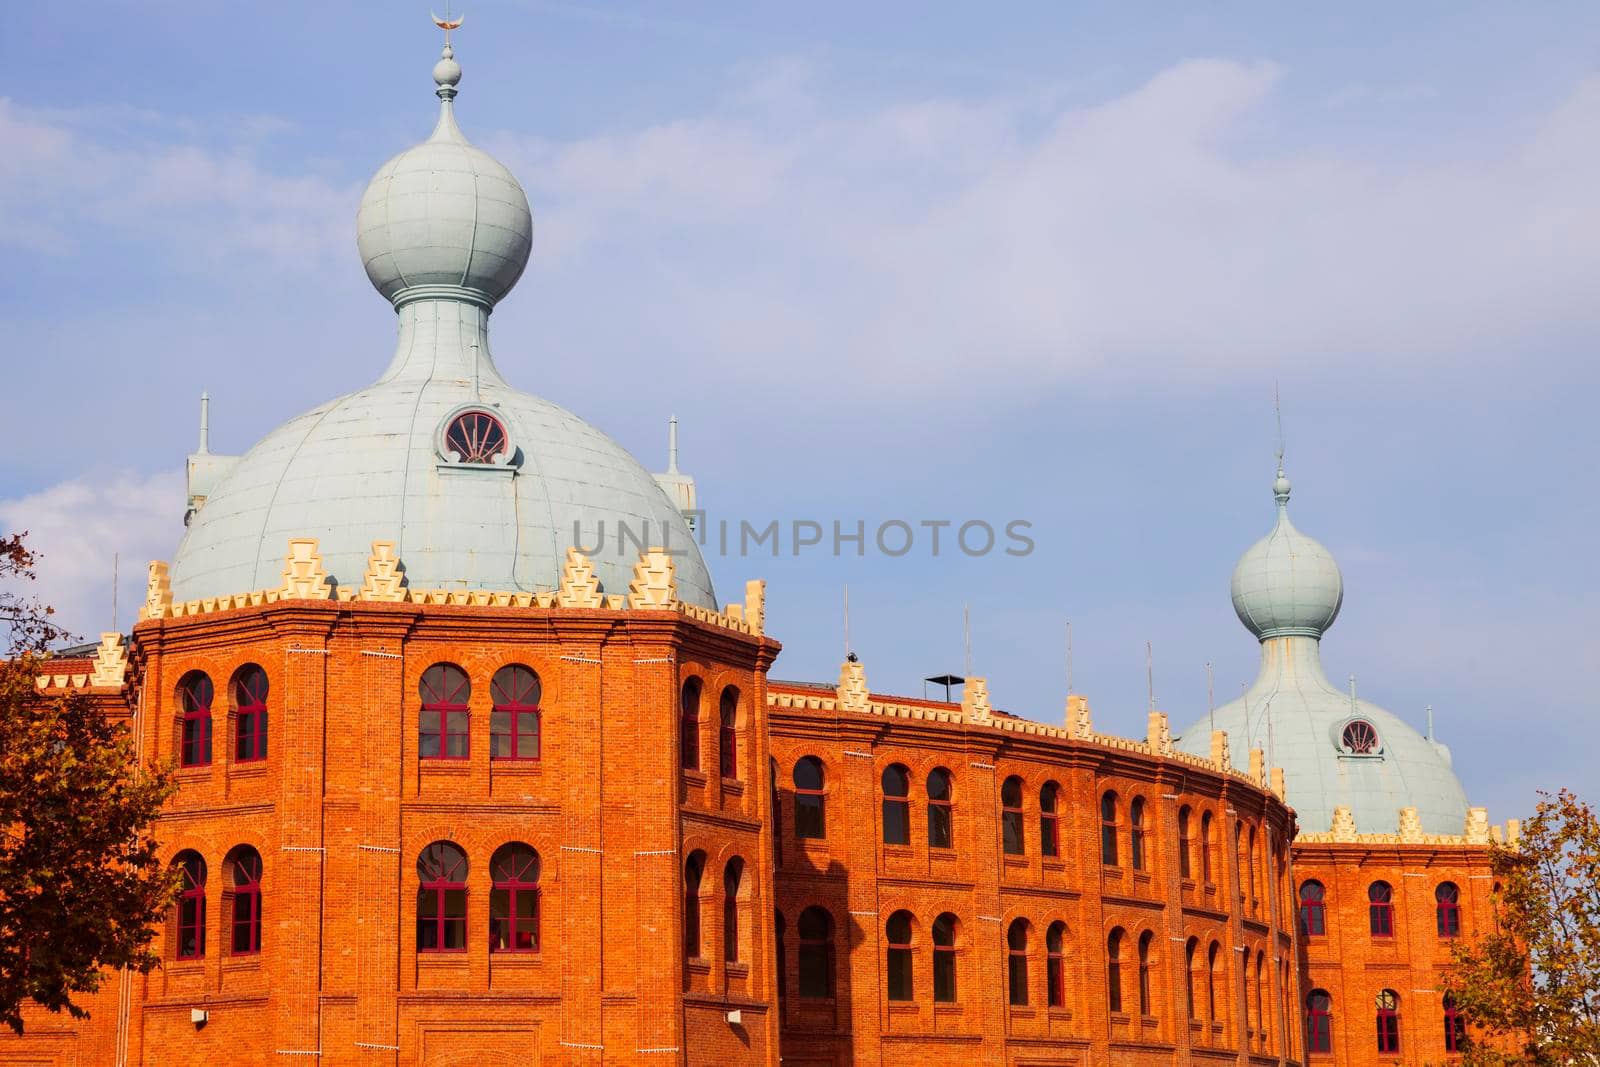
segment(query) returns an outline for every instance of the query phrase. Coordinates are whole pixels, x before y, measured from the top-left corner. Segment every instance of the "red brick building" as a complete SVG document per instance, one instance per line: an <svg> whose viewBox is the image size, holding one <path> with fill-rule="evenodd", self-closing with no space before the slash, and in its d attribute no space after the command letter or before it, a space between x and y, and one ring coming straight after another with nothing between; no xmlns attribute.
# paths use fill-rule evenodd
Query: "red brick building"
<svg viewBox="0 0 1600 1067"><path fill-rule="evenodd" d="M694 483L675 469L654 477L595 428L503 382L489 355L487 319L527 262L532 220L516 179L459 133L452 112L460 70L448 48L434 71L442 113L433 137L384 165L365 195L357 228L368 275L400 316L400 344L382 378L283 425L244 456L191 455L189 531L170 565L152 564L147 599L130 640L108 634L92 659L58 661L42 689L79 689L131 725L145 761L177 763L180 786L158 831L185 884L161 935L162 968L149 976L111 975L84 1023L34 1013L24 1039L0 1038L0 1065L338 1064L446 1067L539 1064L1417 1064L1447 1062L1449 1024L1435 982L1451 941L1493 921L1483 859L1488 820L1443 786L1376 823L1325 789L1299 803L1297 767L1342 759L1389 804L1394 768L1437 757L1355 696L1334 740L1297 741L1288 700L1259 739L1261 700L1216 711L1226 729L1173 736L1157 711L1139 741L1096 733L1084 698L1071 696L1060 727L992 709L983 679L967 679L959 704L873 694L853 656L833 686L768 681L780 645L765 632L765 586L750 581L740 602L719 603L691 533ZM1301 669L1343 594L1295 541L1299 577L1234 594L1274 670Z"/></svg>

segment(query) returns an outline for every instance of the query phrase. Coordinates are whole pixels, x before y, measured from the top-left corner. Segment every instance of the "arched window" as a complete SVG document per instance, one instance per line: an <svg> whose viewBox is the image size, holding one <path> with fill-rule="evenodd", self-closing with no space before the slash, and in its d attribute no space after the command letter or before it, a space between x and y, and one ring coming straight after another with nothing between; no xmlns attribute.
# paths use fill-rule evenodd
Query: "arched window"
<svg viewBox="0 0 1600 1067"><path fill-rule="evenodd" d="M539 901L540 857L531 846L521 843L507 843L496 850L491 858L490 929L490 952L537 952L539 948Z"/></svg>
<svg viewBox="0 0 1600 1067"><path fill-rule="evenodd" d="M1056 920L1047 929L1046 939L1047 961L1047 1004L1051 1007L1065 1007L1065 923Z"/></svg>
<svg viewBox="0 0 1600 1067"><path fill-rule="evenodd" d="M825 787L824 769L821 760L814 756L805 756L796 762L792 775L795 795L794 802L794 829L797 840L826 838L825 817Z"/></svg>
<svg viewBox="0 0 1600 1067"><path fill-rule="evenodd" d="M902 764L890 764L882 773L882 842L887 845L909 845L909 789L910 779L908 770Z"/></svg>
<svg viewBox="0 0 1600 1067"><path fill-rule="evenodd" d="M1244 838L1244 824L1240 822L1235 822L1235 851L1236 877L1238 881L1238 895L1241 906L1245 904L1248 896L1247 861Z"/></svg>
<svg viewBox="0 0 1600 1067"><path fill-rule="evenodd" d="M909 1001L914 999L912 965L912 917L909 911L900 910L891 915L885 927L887 946L887 998L891 1001Z"/></svg>
<svg viewBox="0 0 1600 1067"><path fill-rule="evenodd" d="M422 707L419 724L419 757L426 759L467 759L469 752L469 714L470 684L466 673L453 663L439 663L431 666L423 673L419 686Z"/></svg>
<svg viewBox="0 0 1600 1067"><path fill-rule="evenodd" d="M720 701L719 756L720 773L723 778L738 779L738 744L737 740L739 697L739 690L731 685L722 690Z"/></svg>
<svg viewBox="0 0 1600 1067"><path fill-rule="evenodd" d="M700 767L700 709L703 685L698 677L689 677L682 685L680 701L680 764L683 769L697 771Z"/></svg>
<svg viewBox="0 0 1600 1067"><path fill-rule="evenodd" d="M775 949L777 976L777 992L780 1003L787 999L787 973L786 926L783 914L780 910L775 912Z"/></svg>
<svg viewBox="0 0 1600 1067"><path fill-rule="evenodd" d="M1341 745L1349 754L1370 755L1380 751L1378 734L1374 726L1369 721L1357 719L1351 722L1344 728L1341 737Z"/></svg>
<svg viewBox="0 0 1600 1067"><path fill-rule="evenodd" d="M524 665L508 665L499 669L491 680L491 759L535 760L541 756L541 732L540 711L541 685L536 673Z"/></svg>
<svg viewBox="0 0 1600 1067"><path fill-rule="evenodd" d="M1153 1015L1153 1006L1151 990L1151 953L1154 934L1146 930L1139 938L1138 945L1139 1011L1142 1016Z"/></svg>
<svg viewBox="0 0 1600 1067"><path fill-rule="evenodd" d="M1437 931L1439 937L1455 937L1459 935L1461 927L1458 887L1453 883L1444 881L1435 890Z"/></svg>
<svg viewBox="0 0 1600 1067"><path fill-rule="evenodd" d="M235 673L233 683L236 714L235 727L235 761L241 763L263 760L267 757L268 712L267 707L268 682L265 670L254 664L248 664Z"/></svg>
<svg viewBox="0 0 1600 1067"><path fill-rule="evenodd" d="M950 913L943 913L936 918L932 927L934 1000L938 1003L953 1003L957 1001L956 935L959 925L956 916Z"/></svg>
<svg viewBox="0 0 1600 1067"><path fill-rule="evenodd" d="M1118 866L1117 817L1117 795L1113 792L1109 791L1102 795L1100 806L1101 826L1101 861L1104 866Z"/></svg>
<svg viewBox="0 0 1600 1067"><path fill-rule="evenodd" d="M418 856L417 867L419 882L417 913L417 948L419 952L450 952L466 950L466 904L468 864L464 851L452 841L436 841L425 847Z"/></svg>
<svg viewBox="0 0 1600 1067"><path fill-rule="evenodd" d="M1141 797L1134 797L1130 804L1130 863L1134 870L1144 870L1146 866L1144 821L1145 811L1145 800Z"/></svg>
<svg viewBox="0 0 1600 1067"><path fill-rule="evenodd" d="M1040 835L1041 855L1049 857L1059 856L1059 785L1053 781L1048 781L1041 787L1039 800L1040 806Z"/></svg>
<svg viewBox="0 0 1600 1067"><path fill-rule="evenodd" d="M1256 961L1256 1005L1257 1029L1261 1034L1264 1045L1268 1029L1265 1011L1265 958L1263 952L1258 951Z"/></svg>
<svg viewBox="0 0 1600 1067"><path fill-rule="evenodd" d="M1006 854L1021 855L1025 851L1023 803L1023 783L1021 777L1011 776L1004 781L1001 792L1003 850Z"/></svg>
<svg viewBox="0 0 1600 1067"><path fill-rule="evenodd" d="M775 758L769 758L769 774L772 838L775 866L781 867L783 860L782 846L783 834L782 828L783 824L778 765Z"/></svg>
<svg viewBox="0 0 1600 1067"><path fill-rule="evenodd" d="M452 419L445 431L445 451L454 457L454 462L472 464L491 464L496 462L498 457L508 451L508 441L504 426L496 417L485 411L470 410L461 413Z"/></svg>
<svg viewBox="0 0 1600 1067"><path fill-rule="evenodd" d="M1122 946L1125 934L1121 928L1114 928L1107 938L1107 990L1109 1010L1113 1013L1121 1013L1123 1009L1122 982Z"/></svg>
<svg viewBox="0 0 1600 1067"><path fill-rule="evenodd" d="M726 863L723 882L723 927L724 961L735 962L742 958L739 919L740 899L744 863L741 857L733 857Z"/></svg>
<svg viewBox="0 0 1600 1067"><path fill-rule="evenodd" d="M1300 916L1302 933L1306 936L1322 936L1326 934L1325 889L1319 881L1309 880L1300 885Z"/></svg>
<svg viewBox="0 0 1600 1067"><path fill-rule="evenodd" d="M1393 918L1392 888L1387 882L1379 881L1371 884L1368 893L1370 934L1375 937L1390 937L1394 935Z"/></svg>
<svg viewBox="0 0 1600 1067"><path fill-rule="evenodd" d="M1465 1020L1459 1011L1452 995L1445 994L1443 1001L1444 1046L1447 1052L1455 1053L1464 1051L1465 1031Z"/></svg>
<svg viewBox="0 0 1600 1067"><path fill-rule="evenodd" d="M1214 883L1213 872L1214 827L1212 813L1208 811L1202 814L1200 838L1201 862L1201 872L1203 881L1209 885Z"/></svg>
<svg viewBox="0 0 1600 1067"><path fill-rule="evenodd" d="M1192 812L1188 806L1182 806L1178 814L1179 855L1180 879L1192 879L1192 868L1191 851L1192 847L1191 830Z"/></svg>
<svg viewBox="0 0 1600 1067"><path fill-rule="evenodd" d="M684 875L684 954L686 958L702 958L701 887L705 863L705 853L696 849L686 860Z"/></svg>
<svg viewBox="0 0 1600 1067"><path fill-rule="evenodd" d="M1257 853L1257 829L1252 825L1248 830L1247 863L1247 876L1246 880L1249 887L1251 910L1254 911L1258 909L1260 897L1258 878Z"/></svg>
<svg viewBox="0 0 1600 1067"><path fill-rule="evenodd" d="M1187 1018L1193 1020L1198 1019L1195 989L1195 969L1197 965L1199 943L1197 938L1192 937L1187 940L1185 951L1185 983L1187 1014Z"/></svg>
<svg viewBox="0 0 1600 1067"><path fill-rule="evenodd" d="M1375 998L1377 1049L1378 1053L1398 1053L1400 1049L1399 1013L1400 999L1393 990L1386 989L1379 992Z"/></svg>
<svg viewBox="0 0 1600 1067"><path fill-rule="evenodd" d="M1214 940L1209 946L1207 958L1207 990L1208 1018L1213 1024L1221 1021L1218 1012L1218 986L1222 979L1221 945Z"/></svg>
<svg viewBox="0 0 1600 1067"><path fill-rule="evenodd" d="M1332 1018L1331 1014L1332 998L1325 990L1315 989L1308 994L1306 1000L1306 1016L1307 1050L1311 1052L1332 1052Z"/></svg>
<svg viewBox="0 0 1600 1067"><path fill-rule="evenodd" d="M1008 998L1010 1005L1025 1006L1029 1003L1028 984L1028 947L1029 925L1025 919L1019 918L1012 921L1007 931L1008 953Z"/></svg>
<svg viewBox="0 0 1600 1067"><path fill-rule="evenodd" d="M212 720L211 711L214 694L213 684L205 673L193 670L181 679L178 687L181 721L180 765L185 767L206 766L212 762Z"/></svg>
<svg viewBox="0 0 1600 1067"><path fill-rule="evenodd" d="M928 808L928 845L934 848L953 848L953 829L952 806L953 794L951 773L940 766L929 773L927 780Z"/></svg>
<svg viewBox="0 0 1600 1067"><path fill-rule="evenodd" d="M799 938L798 979L799 997L809 999L828 998L834 996L834 968L833 925L831 914L821 906L810 906L801 913L797 926Z"/></svg>
<svg viewBox="0 0 1600 1067"><path fill-rule="evenodd" d="M256 849L246 844L235 847L228 855L225 865L232 883L230 952L234 955L247 955L259 952L261 947L262 911L261 879L263 871L262 859Z"/></svg>
<svg viewBox="0 0 1600 1067"><path fill-rule="evenodd" d="M176 855L173 862L180 870L180 885L176 908L176 922L175 955L178 960L202 959L205 951L206 905L205 891L207 871L204 859L195 851L185 850Z"/></svg>

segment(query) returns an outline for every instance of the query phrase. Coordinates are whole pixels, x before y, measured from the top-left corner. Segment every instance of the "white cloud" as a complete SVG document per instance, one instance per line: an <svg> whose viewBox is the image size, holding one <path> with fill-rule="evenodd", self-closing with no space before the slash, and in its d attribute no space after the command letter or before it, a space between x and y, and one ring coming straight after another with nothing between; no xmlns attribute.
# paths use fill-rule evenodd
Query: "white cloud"
<svg viewBox="0 0 1600 1067"><path fill-rule="evenodd" d="M32 594L56 609L58 624L90 640L111 624L113 556L120 556L118 620L124 630L131 626L142 598L148 560L169 559L182 532L183 477L171 472L147 476L125 472L81 476L17 498L0 499L0 532L28 532L27 545L40 555Z"/></svg>

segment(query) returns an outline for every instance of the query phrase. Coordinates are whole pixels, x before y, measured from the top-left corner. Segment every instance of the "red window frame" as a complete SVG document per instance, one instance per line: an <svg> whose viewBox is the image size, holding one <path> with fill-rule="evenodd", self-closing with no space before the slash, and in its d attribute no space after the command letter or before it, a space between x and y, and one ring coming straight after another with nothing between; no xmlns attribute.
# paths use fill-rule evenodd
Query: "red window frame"
<svg viewBox="0 0 1600 1067"><path fill-rule="evenodd" d="M1463 1045L1465 1038L1465 1020L1451 995L1446 994L1443 999L1444 1044L1447 1052L1456 1053L1464 1051Z"/></svg>
<svg viewBox="0 0 1600 1067"><path fill-rule="evenodd" d="M1187 806L1183 806L1178 813L1179 861L1179 869L1180 878L1187 880L1192 878L1193 865L1191 856L1192 844L1191 824L1192 820L1192 810Z"/></svg>
<svg viewBox="0 0 1600 1067"><path fill-rule="evenodd" d="M928 825L927 830L929 848L953 849L953 777L947 768L938 767L929 772L926 784Z"/></svg>
<svg viewBox="0 0 1600 1067"><path fill-rule="evenodd" d="M794 832L797 840L826 839L826 778L824 765L818 757L806 756L797 760L792 775L795 796L794 803Z"/></svg>
<svg viewBox="0 0 1600 1067"><path fill-rule="evenodd" d="M212 764L212 748L214 687L208 675L199 671L193 671L183 677L179 684L179 697L181 712L180 767L203 767Z"/></svg>
<svg viewBox="0 0 1600 1067"><path fill-rule="evenodd" d="M882 799L881 806L881 835L884 845L909 845L910 839L909 797L910 783L910 773L904 765L896 763L886 767L881 776Z"/></svg>
<svg viewBox="0 0 1600 1067"><path fill-rule="evenodd" d="M1028 977L1028 939L1029 925L1025 919L1018 918L1012 921L1007 932L1007 952L1008 1002L1011 1006L1026 1007L1029 1002Z"/></svg>
<svg viewBox="0 0 1600 1067"><path fill-rule="evenodd" d="M1001 793L1002 815L1002 845L1004 853L1010 855L1024 855L1026 851L1023 800L1023 780L1018 776L1009 776L1003 783Z"/></svg>
<svg viewBox="0 0 1600 1067"><path fill-rule="evenodd" d="M1371 936L1385 938L1394 937L1393 906L1393 888L1386 882L1378 881L1369 886L1369 927Z"/></svg>
<svg viewBox="0 0 1600 1067"><path fill-rule="evenodd" d="M508 439L504 425L499 419L487 412L478 410L468 410L456 415L447 427L445 435L445 448L459 457L456 462L475 464L493 464L497 456L508 451Z"/></svg>
<svg viewBox="0 0 1600 1067"><path fill-rule="evenodd" d="M1307 1051L1312 1052L1332 1052L1332 1016L1331 1012L1332 998L1327 992L1317 989L1308 994L1306 1000Z"/></svg>
<svg viewBox="0 0 1600 1067"><path fill-rule="evenodd" d="M453 663L435 663L424 672L418 686L422 704L419 720L419 759L465 760L470 757L470 681L465 671ZM434 752L426 752L430 738Z"/></svg>
<svg viewBox="0 0 1600 1067"><path fill-rule="evenodd" d="M1399 1001L1398 995L1390 990L1383 990L1376 996L1376 1027L1377 1051L1382 1054L1391 1054L1400 1052Z"/></svg>
<svg viewBox="0 0 1600 1067"><path fill-rule="evenodd" d="M721 776L726 779L738 780L738 756L737 725L739 693L735 687L730 686L723 689L720 701L719 730L719 768Z"/></svg>
<svg viewBox="0 0 1600 1067"><path fill-rule="evenodd" d="M1046 939L1047 959L1047 1006L1055 1008L1065 1007L1065 967L1064 924L1058 921L1051 924L1047 929Z"/></svg>
<svg viewBox="0 0 1600 1067"><path fill-rule="evenodd" d="M197 852L184 851L175 858L175 862L180 868L180 890L175 907L175 958L179 960L200 960L205 956L206 904L205 888L207 877L205 861Z"/></svg>
<svg viewBox="0 0 1600 1067"><path fill-rule="evenodd" d="M798 960L799 996L803 999L831 999L835 993L833 930L832 915L824 908L814 905L803 910L796 925L799 937Z"/></svg>
<svg viewBox="0 0 1600 1067"><path fill-rule="evenodd" d="M501 845L491 857L491 878L489 947L490 953L537 953L540 949L540 858L536 850L520 841ZM523 915L524 901L531 901L530 914Z"/></svg>
<svg viewBox="0 0 1600 1067"><path fill-rule="evenodd" d="M729 858L724 870L723 915L723 930L724 962L737 962L742 958L739 922L739 898L744 870L743 860L739 857Z"/></svg>
<svg viewBox="0 0 1600 1067"><path fill-rule="evenodd" d="M1100 805L1101 839L1101 865L1115 867L1119 865L1117 834L1117 794L1113 791L1108 791L1102 795Z"/></svg>
<svg viewBox="0 0 1600 1067"><path fill-rule="evenodd" d="M914 988L912 948L912 917L909 911L900 910L892 914L885 925L886 951L886 999L892 1002L908 1002L914 1000Z"/></svg>
<svg viewBox="0 0 1600 1067"><path fill-rule="evenodd" d="M417 863L419 882L417 916L417 951L424 954L465 952L467 948L466 924L467 920L467 886L468 862L465 852L451 841L436 841L425 847L419 855ZM424 915L424 902L431 899L433 915ZM451 907L454 902L459 904L458 912ZM431 927L431 936L426 935Z"/></svg>
<svg viewBox="0 0 1600 1067"><path fill-rule="evenodd" d="M703 949L702 938L701 891L705 861L705 854L697 849L686 859L684 875L684 953L686 958L695 959L702 958Z"/></svg>
<svg viewBox="0 0 1600 1067"><path fill-rule="evenodd" d="M234 684L236 714L235 735L235 763L257 762L266 759L268 718L267 699L269 686L265 670L251 663L236 672Z"/></svg>
<svg viewBox="0 0 1600 1067"><path fill-rule="evenodd" d="M1140 938L1138 944L1138 978L1139 1006L1141 1016L1148 1016L1153 1014L1150 977L1150 957L1153 934L1147 930Z"/></svg>
<svg viewBox="0 0 1600 1067"><path fill-rule="evenodd" d="M1144 821L1145 802L1143 797L1134 797L1130 803L1130 865L1134 870L1143 871L1146 865Z"/></svg>
<svg viewBox="0 0 1600 1067"><path fill-rule="evenodd" d="M230 855L228 866L233 882L230 951L231 955L252 955L260 952L262 927L262 905L261 880L263 869L261 857L253 847L241 846Z"/></svg>
<svg viewBox="0 0 1600 1067"><path fill-rule="evenodd" d="M1120 927L1110 932L1107 941L1107 984L1108 1010L1115 1015L1123 1012L1121 960L1121 950L1124 933Z"/></svg>
<svg viewBox="0 0 1600 1067"><path fill-rule="evenodd" d="M1373 754L1378 750L1380 743L1379 736L1374 726L1365 720L1358 719L1349 723L1344 729L1341 736L1341 742L1349 753L1361 755Z"/></svg>
<svg viewBox="0 0 1600 1067"><path fill-rule="evenodd" d="M1319 881L1309 880L1300 885L1300 906L1301 931L1304 936L1324 936L1326 932L1325 888Z"/></svg>
<svg viewBox="0 0 1600 1067"><path fill-rule="evenodd" d="M536 672L522 664L509 664L497 670L491 681L491 760L535 761L541 758L541 682Z"/></svg>
<svg viewBox="0 0 1600 1067"><path fill-rule="evenodd" d="M1058 808L1060 787L1055 781L1048 781L1040 789L1040 844L1042 856L1055 857L1059 856L1059 815Z"/></svg>
<svg viewBox="0 0 1600 1067"><path fill-rule="evenodd" d="M959 922L953 914L944 913L937 917L932 927L933 955L933 993L935 1003L957 1003L959 993L957 979L955 938Z"/></svg>
<svg viewBox="0 0 1600 1067"><path fill-rule="evenodd" d="M1453 882L1440 883L1435 892L1436 902L1436 925L1438 936L1442 938L1453 938L1459 936L1461 928L1459 897L1459 889Z"/></svg>
<svg viewBox="0 0 1600 1067"><path fill-rule="evenodd" d="M680 697L680 767L686 770L699 770L701 765L700 742L700 708L702 697L702 683L698 677L689 677L683 684Z"/></svg>

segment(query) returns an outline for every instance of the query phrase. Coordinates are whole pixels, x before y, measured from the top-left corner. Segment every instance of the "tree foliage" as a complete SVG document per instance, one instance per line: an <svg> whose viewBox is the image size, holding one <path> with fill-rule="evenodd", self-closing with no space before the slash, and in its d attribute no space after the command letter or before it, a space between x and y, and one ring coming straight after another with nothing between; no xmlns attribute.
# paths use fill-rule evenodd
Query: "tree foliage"
<svg viewBox="0 0 1600 1067"><path fill-rule="evenodd" d="M107 719L83 693L41 694L34 679L47 670L46 649L64 636L45 607L16 588L32 578L36 559L19 534L0 539L0 580L12 587L0 592L0 628L10 648L0 667L0 1019L20 1034L23 1028L22 1007L29 1001L82 1018L87 1012L72 997L97 990L108 968L149 972L160 960L149 946L174 890L173 874L159 860L152 826L172 788L170 772L141 770L127 725Z"/></svg>
<svg viewBox="0 0 1600 1067"><path fill-rule="evenodd" d="M1535 816L1526 824L1516 846L1492 846L1491 867L1497 882L1498 929L1490 935L1457 946L1445 987L1484 1040L1469 1039L1464 1063L1470 1067L1510 1064L1600 1067L1600 823L1593 808L1565 789L1556 795L1542 794Z"/></svg>

